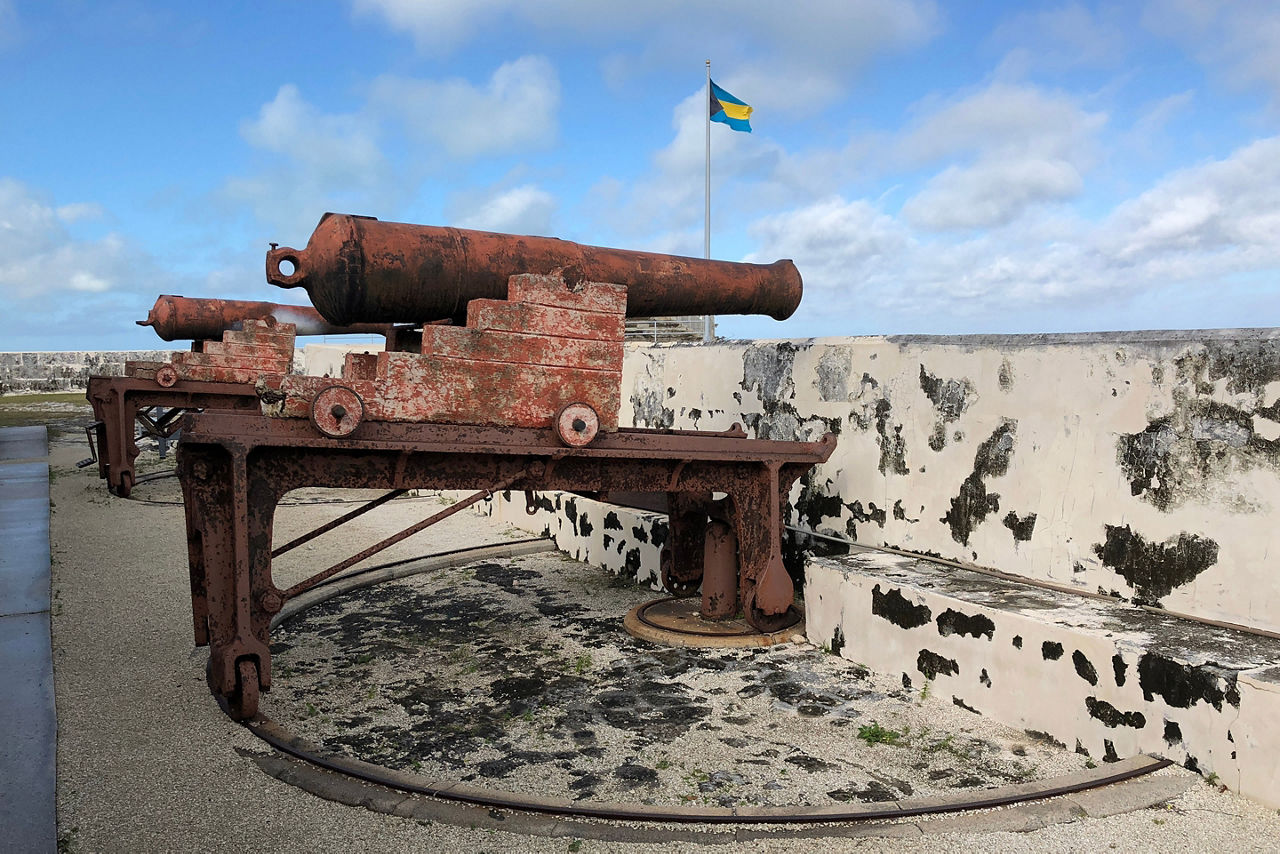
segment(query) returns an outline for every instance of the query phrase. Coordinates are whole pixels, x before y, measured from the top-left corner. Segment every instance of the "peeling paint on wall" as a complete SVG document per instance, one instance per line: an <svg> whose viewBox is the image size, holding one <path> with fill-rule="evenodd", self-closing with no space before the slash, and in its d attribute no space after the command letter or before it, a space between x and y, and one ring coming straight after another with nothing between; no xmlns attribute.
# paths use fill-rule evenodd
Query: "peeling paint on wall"
<svg viewBox="0 0 1280 854"><path fill-rule="evenodd" d="M889 546L1145 602L1186 613L1280 632L1280 575L1268 571L1268 556L1280 553L1280 526L1271 525L1280 496L1280 330L1222 332L1091 334L1044 336L877 337L629 348L623 388L637 425L722 430L737 420L758 437L813 440L828 430L840 433L836 454L793 490L790 523L867 545ZM1205 542L1182 541L1201 565L1182 564L1156 547L1178 548L1182 533ZM1121 542L1108 526L1143 538ZM1217 545L1217 560L1208 561L1210 540ZM1159 568L1174 560L1172 575Z"/></svg>
<svg viewBox="0 0 1280 854"><path fill-rule="evenodd" d="M958 495L951 500L949 512L939 520L949 525L953 540L967 546L972 530L989 515L998 512L1000 496L996 493L989 492L986 486L986 478L1006 475L1013 450L1017 424L1014 420L1006 419L978 448L974 458L973 470L962 483Z"/></svg>
<svg viewBox="0 0 1280 854"><path fill-rule="evenodd" d="M1106 542L1094 546L1094 550L1104 565L1113 569L1123 577L1135 591L1135 600L1156 605L1176 587L1188 583L1218 561L1218 544L1213 540L1184 532L1162 543L1151 543L1132 531L1128 525L1120 526L1106 525Z"/></svg>
<svg viewBox="0 0 1280 854"><path fill-rule="evenodd" d="M1089 715L1111 728L1126 727L1141 729L1146 726L1146 717L1140 712L1122 712L1108 702L1089 696L1085 701ZM1110 749L1114 754L1114 745Z"/></svg>
<svg viewBox="0 0 1280 854"><path fill-rule="evenodd" d="M989 617L983 614L970 615L951 609L947 609L936 617L938 634L945 637L953 634L971 636L976 639L985 635L989 641L993 639L995 626Z"/></svg>
<svg viewBox="0 0 1280 854"><path fill-rule="evenodd" d="M1012 533L1015 541L1022 542L1030 541L1033 535L1037 514L1033 512L1021 517L1011 510L1007 513L1002 522Z"/></svg>
<svg viewBox="0 0 1280 854"><path fill-rule="evenodd" d="M1098 683L1098 677L1096 669L1092 663L1081 650L1077 650L1073 652L1072 659L1077 674L1083 679L1091 685L1096 686Z"/></svg>
<svg viewBox="0 0 1280 854"><path fill-rule="evenodd" d="M1148 702L1158 695L1169 705L1176 708L1189 708L1202 700L1221 712L1224 699L1230 705L1238 707L1240 702L1235 676L1212 665L1188 665L1179 663L1157 653L1147 653L1142 656L1138 664L1139 684Z"/></svg>
<svg viewBox="0 0 1280 854"><path fill-rule="evenodd" d="M883 594L877 584L872 591L872 614L880 617L902 628L907 629L927 625L933 621L930 609L925 605L915 605L904 597L899 589L891 589Z"/></svg>
<svg viewBox="0 0 1280 854"><path fill-rule="evenodd" d="M926 649L921 649L918 654L917 661L917 669L930 680L936 679L939 674L948 675L959 675L959 666L956 661L937 654Z"/></svg>

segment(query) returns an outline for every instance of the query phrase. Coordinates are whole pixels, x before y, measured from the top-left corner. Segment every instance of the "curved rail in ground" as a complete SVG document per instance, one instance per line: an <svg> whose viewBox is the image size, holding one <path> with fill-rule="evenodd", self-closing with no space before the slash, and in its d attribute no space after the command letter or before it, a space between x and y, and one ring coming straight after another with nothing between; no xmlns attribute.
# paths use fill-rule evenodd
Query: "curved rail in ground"
<svg viewBox="0 0 1280 854"><path fill-rule="evenodd" d="M683 824L787 825L862 822L996 808L1072 794L1125 781L1170 766L1170 760L1139 756L1055 778L988 789L976 797L969 793L911 798L891 803L843 804L820 807L788 806L744 807L684 807L629 803L606 804L538 797L479 787L456 781L442 781L361 761L322 749L293 734L264 715L243 722L248 729L279 752L319 768L390 789L483 808L582 819ZM308 608L344 592L427 571L488 559L517 556L555 550L549 540L528 539L496 545L466 548L377 566L334 578L291 600L273 621L273 626Z"/></svg>

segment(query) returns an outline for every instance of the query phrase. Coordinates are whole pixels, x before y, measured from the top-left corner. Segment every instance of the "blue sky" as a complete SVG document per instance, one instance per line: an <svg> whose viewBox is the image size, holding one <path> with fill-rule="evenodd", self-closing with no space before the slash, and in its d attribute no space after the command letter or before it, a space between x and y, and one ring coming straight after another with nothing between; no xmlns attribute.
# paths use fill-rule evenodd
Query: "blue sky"
<svg viewBox="0 0 1280 854"><path fill-rule="evenodd" d="M322 213L331 210L395 220L557 236L585 243L701 255L703 227L705 59L718 84L755 107L752 135L713 125L713 256L735 260L795 259L806 281L806 301L791 320L722 318L721 334L760 337L1268 326L1280 323L1280 9L1275 2L953 3L906 0L603 3L584 0L350 0L200 4L0 0L0 351L153 347L160 341L136 325L159 293L294 302L306 296L265 284L262 258L269 242L302 246Z"/></svg>

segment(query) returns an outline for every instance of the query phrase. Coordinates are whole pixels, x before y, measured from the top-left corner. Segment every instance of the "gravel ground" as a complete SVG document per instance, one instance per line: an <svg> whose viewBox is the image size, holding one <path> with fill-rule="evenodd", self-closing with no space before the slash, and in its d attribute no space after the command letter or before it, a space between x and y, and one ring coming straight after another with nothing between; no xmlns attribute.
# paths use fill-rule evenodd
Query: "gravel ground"
<svg viewBox="0 0 1280 854"><path fill-rule="evenodd" d="M697 650L665 647L630 638L618 616L655 595L556 553L490 561L418 575L339 596L298 615L275 632L276 683L263 712L299 736L355 758L438 779L457 779L523 793L561 792L579 801L627 801L674 806L829 806L842 802L882 803L917 796L966 793L1083 770L1094 763L1062 746L989 721L914 687L869 672L805 643L766 648Z"/></svg>
<svg viewBox="0 0 1280 854"><path fill-rule="evenodd" d="M59 721L58 810L61 851L524 851L692 851L690 842L615 842L541 837L388 816L323 800L264 774L254 760L265 752L263 743L221 714L204 684L205 650L192 647L183 515L172 480L141 485L137 494L153 503L110 498L92 470L73 467L86 454L81 443L57 443L51 450L54 663ZM1157 808L1053 825L1030 833L972 832L977 826L998 826L993 815L916 822L920 827L955 830L945 836L921 835L912 825L904 838L832 836L820 839L739 840L735 851L935 851L950 844L971 851L1280 851L1280 815L1199 781L1183 794ZM397 501L361 520L359 533L322 538L278 568L283 583L439 509L434 497ZM913 690L894 700L892 688L870 678L845 681L900 705L901 719L876 710L880 725L899 730L923 714L934 732L1016 746L1017 735L996 737L984 729L990 724ZM827 761L819 746L805 746L802 732L811 721L855 732L868 715L841 717L837 712L806 718L780 705L764 680L741 667L730 684L766 684L755 699L769 698L755 714L777 724L767 738ZM381 561L512 538L489 520L465 512L377 558ZM304 501L279 511L276 542L344 512L350 505ZM1080 761L1073 754L1028 741L1039 774ZM625 641L616 655L592 648L587 672L608 670L625 655ZM817 675L842 662L823 662L814 650L802 651L807 667ZM849 737L849 747L887 750ZM269 702L298 703L283 690ZM656 771L658 754L638 753ZM849 779L852 788L865 789L865 779ZM622 737L634 738L638 730L621 727ZM772 652L780 661L797 653ZM533 721L549 709L539 705Z"/></svg>

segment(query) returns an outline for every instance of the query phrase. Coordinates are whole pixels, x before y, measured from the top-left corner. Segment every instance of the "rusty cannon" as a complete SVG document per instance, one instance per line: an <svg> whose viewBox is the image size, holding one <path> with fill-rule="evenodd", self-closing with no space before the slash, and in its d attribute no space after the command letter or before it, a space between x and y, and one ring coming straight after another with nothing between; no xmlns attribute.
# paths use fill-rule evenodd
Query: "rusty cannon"
<svg viewBox="0 0 1280 854"><path fill-rule="evenodd" d="M802 279L792 260L781 260L769 265L729 262L589 246L549 237L516 236L469 230L379 221L375 218L326 213L302 250L273 245L266 258L266 281L283 288L305 288L319 313L335 324L427 322L447 317L464 323L470 302L479 299L506 300L511 276L522 273L549 274L560 269L572 287L585 280L626 287L625 315L639 317L721 314L763 314L783 321L796 310L802 295Z"/></svg>
<svg viewBox="0 0 1280 854"><path fill-rule="evenodd" d="M270 318L276 322L294 324L296 335L343 335L360 334L387 335L388 324L364 324L342 325L329 322L312 306L288 305L257 301L191 298L175 295L161 295L144 320L136 321L137 325L152 328L160 338L166 341L189 340L196 342L221 339L224 332L247 320L266 320Z"/></svg>
<svg viewBox="0 0 1280 854"><path fill-rule="evenodd" d="M303 251L273 245L267 256L268 279L277 285L305 287L326 323L391 325L397 331L380 352L349 352L336 376L308 376L291 371L297 325L274 314L241 318L220 337L165 364L134 366L133 380L252 387L256 408L210 406L183 415L177 463L185 504L195 643L210 646L209 688L234 718L251 718L271 681L270 624L286 602L468 505L500 492L545 490L658 496L669 510L670 532L661 560L661 581L677 596L701 595L701 615L715 621L740 613L760 632L780 631L796 621L793 586L781 555L782 509L792 483L835 450L834 435L810 443L753 439L738 425L721 432L639 429L620 424L625 316L754 311L785 318L800 300L801 280L791 261L751 265L589 247L557 240L432 228L327 213ZM273 559L413 488L479 490L465 499L293 585L278 585L272 574ZM386 489L388 494L282 546L273 544L274 512L285 492L305 486Z"/></svg>
<svg viewBox="0 0 1280 854"><path fill-rule="evenodd" d="M86 430L91 457L84 464L97 463L100 476L114 495L128 498L139 479L134 466L140 451L137 441L142 435L164 442L178 431L182 415L191 410L222 409L258 412L261 408L254 384L260 371L244 368L245 357L253 353L223 339L226 332L241 329L246 321L292 324L296 335L382 335L392 341L407 330L386 324L360 324L342 326L328 322L313 307L253 301L192 298L162 294L139 325L151 328L164 341L191 340L190 353L181 355L175 363L133 361L126 363L124 376L91 376L86 395L93 408L95 421ZM288 371L291 357L262 367Z"/></svg>

